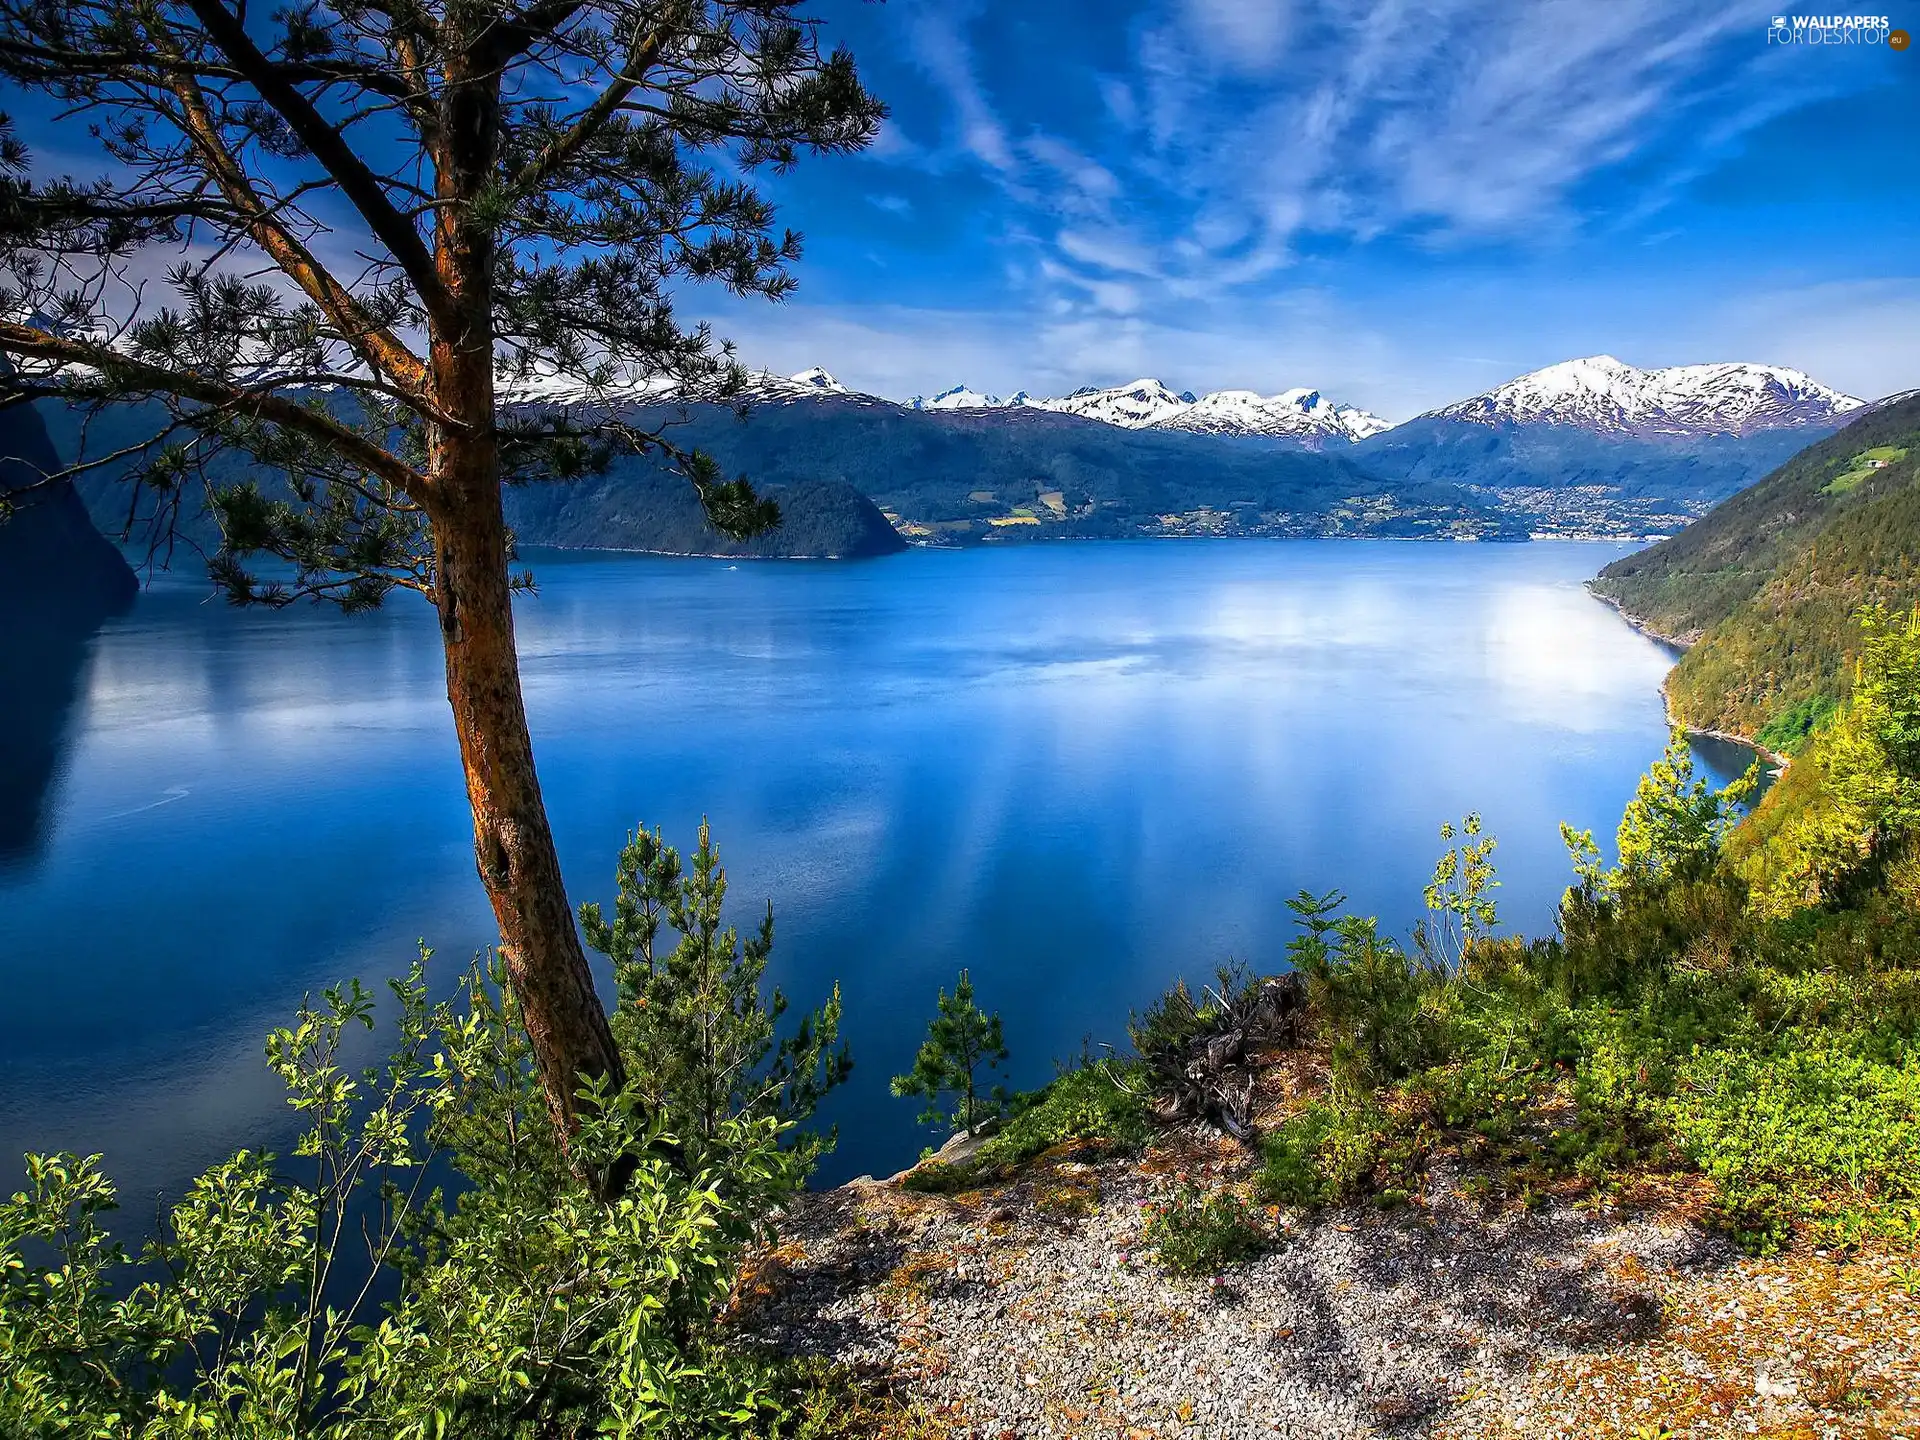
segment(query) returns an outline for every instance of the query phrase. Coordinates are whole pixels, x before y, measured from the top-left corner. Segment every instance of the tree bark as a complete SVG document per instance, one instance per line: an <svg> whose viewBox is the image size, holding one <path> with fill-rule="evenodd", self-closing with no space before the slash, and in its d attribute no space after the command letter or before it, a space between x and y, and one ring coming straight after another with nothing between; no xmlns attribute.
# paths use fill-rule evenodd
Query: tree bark
<svg viewBox="0 0 1920 1440"><path fill-rule="evenodd" d="M563 1146L578 1129L582 1082L603 1079L611 1093L625 1084L623 1067L576 930L537 777L521 689L514 632L495 405L492 270L496 253L493 232L469 213L493 173L499 130L498 71L470 72L461 61L449 67L435 180L441 207L436 211L433 252L439 280L455 309L454 323L432 325L428 363L435 400L453 423L429 426L430 515L435 547L434 593L446 659L447 683L474 822L477 867L498 922L507 971ZM582 1175L604 1193L619 1190L630 1167L616 1166L614 1175Z"/></svg>
<svg viewBox="0 0 1920 1440"><path fill-rule="evenodd" d="M563 1139L578 1127L578 1089L583 1079L605 1079L613 1090L625 1083L621 1063L571 912L537 776L521 690L511 608L505 528L496 478L463 497L454 514L435 522L436 594L446 661L447 686L472 810L478 871L496 916L508 973L538 1065L550 1108Z"/></svg>

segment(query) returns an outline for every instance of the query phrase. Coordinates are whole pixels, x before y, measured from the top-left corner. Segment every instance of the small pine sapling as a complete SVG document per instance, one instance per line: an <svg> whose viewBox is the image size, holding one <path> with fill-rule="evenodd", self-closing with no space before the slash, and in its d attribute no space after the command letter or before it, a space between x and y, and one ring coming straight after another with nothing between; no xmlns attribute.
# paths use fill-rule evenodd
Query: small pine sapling
<svg viewBox="0 0 1920 1440"><path fill-rule="evenodd" d="M936 1124L948 1119L971 1136L978 1133L984 1124L1005 1114L1008 1095L1003 1085L981 1093L982 1072L1000 1068L1009 1058L999 1014L989 1016L978 1008L968 972L962 969L952 995L940 991L936 1012L910 1072L894 1077L890 1086L897 1097L924 1097L928 1104L919 1118L922 1124ZM941 1106L942 1095L953 1096L954 1107L950 1115Z"/></svg>

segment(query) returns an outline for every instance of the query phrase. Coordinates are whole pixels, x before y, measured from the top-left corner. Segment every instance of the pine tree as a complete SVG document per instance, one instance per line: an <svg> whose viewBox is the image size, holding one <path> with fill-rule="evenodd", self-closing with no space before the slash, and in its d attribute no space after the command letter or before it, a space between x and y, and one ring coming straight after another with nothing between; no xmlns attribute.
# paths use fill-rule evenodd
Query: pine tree
<svg viewBox="0 0 1920 1440"><path fill-rule="evenodd" d="M763 993L764 974L773 947L773 916L770 904L755 934L745 940L720 922L728 882L704 819L690 873L684 873L678 852L643 827L633 834L619 859L613 921L608 922L595 902L581 906L580 918L589 946L612 959L619 998L610 1022L632 1086L646 1104L673 1117L692 1151L705 1155L728 1118L769 1116L794 1127L811 1117L824 1095L847 1078L853 1068L848 1048L839 1038L841 999L837 984L823 1006L802 1016L788 1036L776 1035L790 1004L778 987ZM832 1134L790 1133L787 1143L804 1170L833 1142ZM681 937L672 950L657 959L656 946L663 920Z"/></svg>
<svg viewBox="0 0 1920 1440"><path fill-rule="evenodd" d="M800 244L744 176L868 143L883 116L844 51L827 54L794 0L299 0L280 6L201 0L0 0L0 71L42 117L80 115L61 143L100 145L96 177L51 177L34 166L14 120L0 121L0 350L15 362L0 382L0 404L49 399L96 408L138 402L159 419L130 457L140 512L165 527L189 484L203 486L225 537L209 573L232 601L280 606L307 597L365 610L399 587L425 595L439 612L450 701L473 813L477 862L555 1122L570 1134L583 1081L619 1087L623 1068L575 928L534 766L515 650L503 484L581 474L620 451L648 453L684 473L720 531L744 536L777 521L777 512L747 484L624 417L619 401L664 385L715 399L738 395L743 376L727 347L674 315L673 291L698 280L773 299L788 293ZM571 399L503 407L511 385ZM278 562L281 579L255 573L258 556Z"/></svg>
<svg viewBox="0 0 1920 1440"><path fill-rule="evenodd" d="M979 1071L997 1069L1009 1059L1000 1015L988 1016L978 1008L968 971L962 969L951 997L943 990L939 993L936 1013L910 1073L892 1078L892 1093L902 1097L923 1096L928 1103L919 1118L922 1123L935 1124L950 1118L941 1108L940 1096L951 1095L956 1102L950 1120L970 1135L978 1133L982 1124L1005 1113L1007 1093L998 1085L983 1095L978 1088Z"/></svg>

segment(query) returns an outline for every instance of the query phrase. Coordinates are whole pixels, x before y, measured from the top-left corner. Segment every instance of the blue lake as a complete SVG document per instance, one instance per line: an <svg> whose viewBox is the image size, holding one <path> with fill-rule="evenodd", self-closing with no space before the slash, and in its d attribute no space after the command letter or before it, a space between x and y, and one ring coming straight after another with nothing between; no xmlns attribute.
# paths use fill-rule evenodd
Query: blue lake
<svg viewBox="0 0 1920 1440"><path fill-rule="evenodd" d="M829 1107L842 1138L821 1179L898 1169L928 1140L886 1079L909 1064L938 988L968 966L984 1003L1005 1013L1014 1083L1040 1083L1086 1036L1120 1040L1129 1008L1230 956L1275 967L1290 935L1288 896L1338 887L1401 934L1417 920L1441 822L1477 808L1500 841L1502 919L1541 930L1569 876L1557 821L1610 833L1636 779L1665 741L1658 685L1672 658L1586 594L1581 584L1623 546L1257 542L1099 544L911 553L852 565L532 555L541 588L517 612L535 745L573 901L610 898L613 859L631 826L660 824L683 849L710 815L742 926L775 903L775 976L800 1006L842 982L856 1075ZM0 868L0 1184L11 1186L23 1148L103 1150L133 1209L239 1144L283 1144L289 1121L260 1044L306 992L354 974L373 982L404 967L422 937L449 974L490 939L430 613L410 598L373 617L229 611L187 579L162 580L90 643L64 684L71 689L53 782L34 815L1 816L32 835Z"/></svg>

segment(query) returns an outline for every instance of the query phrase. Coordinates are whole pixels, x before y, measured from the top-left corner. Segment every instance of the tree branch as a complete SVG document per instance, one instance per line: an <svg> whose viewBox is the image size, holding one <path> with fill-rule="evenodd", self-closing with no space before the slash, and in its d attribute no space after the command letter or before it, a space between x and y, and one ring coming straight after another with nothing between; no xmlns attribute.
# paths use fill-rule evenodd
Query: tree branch
<svg viewBox="0 0 1920 1440"><path fill-rule="evenodd" d="M344 339L374 371L385 371L417 398L424 399L428 379L424 363L385 327L374 323L348 288L341 284L285 226L274 220L231 149L224 142L202 92L190 76L175 73L168 86L184 108L177 120L201 156L200 166L241 213L238 218L253 239L335 324Z"/></svg>
<svg viewBox="0 0 1920 1440"><path fill-rule="evenodd" d="M488 29L472 49L471 59L477 71L484 72L500 68L562 25L583 7L583 0L538 0L517 17L503 20Z"/></svg>
<svg viewBox="0 0 1920 1440"><path fill-rule="evenodd" d="M621 107L628 97L641 83L664 47L666 37L656 30L629 57L621 71L565 133L555 138L514 177L514 189L524 192L533 190L579 152Z"/></svg>
<svg viewBox="0 0 1920 1440"><path fill-rule="evenodd" d="M254 44L240 20L218 0L186 0L212 40L267 103L283 116L312 155L325 167L408 278L428 312L443 326L457 323L452 300L435 269L423 238L393 205L371 168L356 154L343 136Z"/></svg>
<svg viewBox="0 0 1920 1440"><path fill-rule="evenodd" d="M176 370L133 359L103 345L57 336L27 325L0 320L0 348L15 356L94 368L126 391L184 398L229 412L247 414L301 433L330 446L344 458L391 483L425 509L429 485L426 476L348 426L319 410L269 391L237 386L188 371Z"/></svg>

